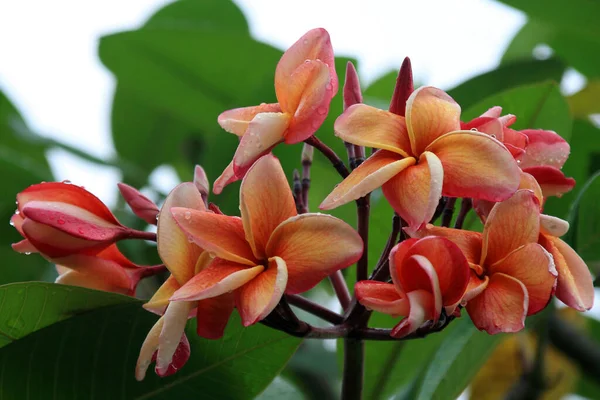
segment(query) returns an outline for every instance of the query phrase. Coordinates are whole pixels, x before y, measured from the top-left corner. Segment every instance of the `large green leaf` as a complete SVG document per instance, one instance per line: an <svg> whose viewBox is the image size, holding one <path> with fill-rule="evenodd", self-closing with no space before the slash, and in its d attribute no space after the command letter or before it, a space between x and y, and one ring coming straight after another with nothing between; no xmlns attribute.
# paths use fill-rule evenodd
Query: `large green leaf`
<svg viewBox="0 0 600 400"><path fill-rule="evenodd" d="M597 200L600 196L600 172L598 172L582 185L578 195L571 205L570 216L569 221L571 225L570 231L568 237L570 243L581 257L587 262L589 266L600 264L600 211L598 208ZM594 270L595 274L600 271Z"/></svg>
<svg viewBox="0 0 600 400"><path fill-rule="evenodd" d="M122 296L76 288L70 288L79 298L61 295L65 289L57 285L23 284L21 296L7 303L18 310L18 319L5 318L5 323L14 326L40 327L64 318L64 309L73 316L35 332L2 348L0 352L0 394L3 398L60 399L169 399L196 396L224 399L249 399L262 392L283 367L299 345L301 340L260 325L243 328L237 315L232 318L222 339L218 340L201 339L195 335L194 320L190 321L187 332L190 340L192 355L187 364L173 376L162 379L150 372L142 383L134 379L135 364L140 347L148 331L156 320L156 316L142 309L140 301ZM68 299L72 306L63 306Z"/></svg>

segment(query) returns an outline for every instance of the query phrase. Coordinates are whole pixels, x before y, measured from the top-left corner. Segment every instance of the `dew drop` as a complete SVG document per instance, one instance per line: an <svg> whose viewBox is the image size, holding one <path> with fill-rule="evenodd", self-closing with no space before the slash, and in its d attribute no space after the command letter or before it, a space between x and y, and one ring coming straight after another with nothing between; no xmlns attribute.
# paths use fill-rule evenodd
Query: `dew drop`
<svg viewBox="0 0 600 400"><path fill-rule="evenodd" d="M70 184L73 183L69 180L63 180L62 183L66 184Z"/></svg>
<svg viewBox="0 0 600 400"><path fill-rule="evenodd" d="M495 134L491 134L490 136L495 139L497 138Z"/></svg>
<svg viewBox="0 0 600 400"><path fill-rule="evenodd" d="M13 221L11 220L10 219L9 225L14 227L15 225Z"/></svg>
<svg viewBox="0 0 600 400"><path fill-rule="evenodd" d="M264 102L260 103L260 106L265 106L266 104L267 103Z"/></svg>
<svg viewBox="0 0 600 400"><path fill-rule="evenodd" d="M326 90L332 90L333 88L332 84L330 83L329 82L326 86Z"/></svg>
<svg viewBox="0 0 600 400"><path fill-rule="evenodd" d="M517 164L521 164L521 160L517 160Z"/></svg>
<svg viewBox="0 0 600 400"><path fill-rule="evenodd" d="M26 252L23 254L28 255L32 254L30 253L32 252Z"/></svg>
<svg viewBox="0 0 600 400"><path fill-rule="evenodd" d="M304 39L303 42L304 45L308 45L308 39Z"/></svg>
<svg viewBox="0 0 600 400"><path fill-rule="evenodd" d="M190 220L191 218L191 213L190 211L186 211L184 214L184 218L187 220Z"/></svg>
<svg viewBox="0 0 600 400"><path fill-rule="evenodd" d="M307 59L303 62L308 63L312 62L311 61L310 59Z"/></svg>
<svg viewBox="0 0 600 400"><path fill-rule="evenodd" d="M84 229L83 228L79 228L78 231L79 234L84 234Z"/></svg>
<svg viewBox="0 0 600 400"><path fill-rule="evenodd" d="M216 257L216 253L212 252L209 252L209 256L212 258L215 258Z"/></svg>
<svg viewBox="0 0 600 400"><path fill-rule="evenodd" d="M59 225L63 225L65 224L65 220L60 218L57 220L57 222Z"/></svg>
<svg viewBox="0 0 600 400"><path fill-rule="evenodd" d="M476 132L478 132L478 129L476 128L472 128L469 130Z"/></svg>
<svg viewBox="0 0 600 400"><path fill-rule="evenodd" d="M320 115L325 115L327 112L327 108L325 107L320 107L317 109L317 113Z"/></svg>

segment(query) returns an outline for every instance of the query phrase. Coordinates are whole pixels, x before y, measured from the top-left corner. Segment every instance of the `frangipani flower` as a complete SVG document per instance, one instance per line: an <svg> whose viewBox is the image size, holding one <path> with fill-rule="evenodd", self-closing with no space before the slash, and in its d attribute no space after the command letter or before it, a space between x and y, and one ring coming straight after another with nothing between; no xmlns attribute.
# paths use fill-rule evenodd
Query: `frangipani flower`
<svg viewBox="0 0 600 400"><path fill-rule="evenodd" d="M460 247L471 265L471 278L464 300L468 312L476 327L491 334L502 332L515 332L523 329L525 317L537 313L547 305L556 286L556 271L552 255L537 243L540 229L539 201L531 190L519 190L509 199L494 205L485 223L483 233L473 232L428 225L419 235L434 235L448 238Z"/></svg>
<svg viewBox="0 0 600 400"><path fill-rule="evenodd" d="M109 246L119 240L128 237L130 230L122 225L118 221L102 201L81 187L66 183L51 182L33 185L18 194L17 199L18 209L11 219L11 223L25 239L12 245L14 250L24 253L38 252L47 258L52 259L60 258L90 250L99 251Z"/></svg>
<svg viewBox="0 0 600 400"><path fill-rule="evenodd" d="M432 87L423 87L411 93L406 105L406 117L401 116L362 104L353 105L337 119L335 125L336 135L351 143L380 149L351 173L323 202L319 208L326 210L334 208L363 196L381 186L385 197L395 210L409 225L412 230L417 230L432 218L441 196L480 198L499 202L511 196L519 186L519 169L513 157L499 141L485 134L473 131L460 131L460 106L444 92Z"/></svg>
<svg viewBox="0 0 600 400"><path fill-rule="evenodd" d="M184 207L202 212L206 211L204 199L196 184L187 182L178 185L168 196L159 215L157 237L157 245L159 254L171 275L143 308L162 316L151 330L142 346L136 368L136 379L142 380L150 363L156 358L155 372L160 376L168 376L184 365L190 352L188 342L184 332L187 319L197 316L197 335L207 338L214 339L221 338L234 306L232 293L226 293L216 297L199 301L179 301L173 302L169 300L178 289L191 280L193 276L205 268L212 260L208 253L187 238L186 234L179 228L171 213L172 207Z"/></svg>
<svg viewBox="0 0 600 400"><path fill-rule="evenodd" d="M337 93L338 81L334 63L334 56L329 35L325 29L320 28L309 31L303 36L284 53L276 68L275 77L275 90L278 103L234 109L222 113L217 120L223 129L240 137L241 141L232 161L220 177L216 180L213 190L218 195L226 185L242 178L250 166L263 155L269 153L274 146L282 142L289 144L299 143L313 135L326 118L332 97Z"/></svg>
<svg viewBox="0 0 600 400"><path fill-rule="evenodd" d="M356 284L355 290L358 301L367 308L395 316L407 316L392 331L391 336L400 338L417 330L425 321L430 320L436 323L444 307L446 314L452 314L464 295L469 279L469 264L459 248L448 239L438 237L428 237L421 239L408 239L395 246L390 255L390 271L393 284L374 281L361 281Z"/></svg>
<svg viewBox="0 0 600 400"><path fill-rule="evenodd" d="M358 260L363 252L362 240L355 230L343 221L328 215L318 214L297 214L291 191L281 166L274 156L268 154L257 161L250 169L243 180L240 191L240 202L241 218L177 207L170 210L178 224L190 239L215 257L213 261L179 289L171 298L171 302L204 300L233 292L236 307L241 316L244 326L254 324L268 315L276 306L284 293L295 294L309 290L325 277L340 269L345 268Z"/></svg>

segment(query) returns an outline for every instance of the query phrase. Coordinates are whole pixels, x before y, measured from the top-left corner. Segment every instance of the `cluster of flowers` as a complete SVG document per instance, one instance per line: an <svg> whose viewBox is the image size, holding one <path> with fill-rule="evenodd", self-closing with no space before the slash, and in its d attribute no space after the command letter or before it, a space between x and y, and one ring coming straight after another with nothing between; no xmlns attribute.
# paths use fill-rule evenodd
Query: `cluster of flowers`
<svg viewBox="0 0 600 400"><path fill-rule="evenodd" d="M25 239L13 245L14 250L25 253L37 252L58 266L58 282L133 295L139 279L168 269L170 275L144 308L161 316L143 343L136 370L137 379L143 379L149 365L156 360L156 373L162 377L174 373L189 359L190 349L184 330L187 320L196 316L198 336L220 339L234 307L238 310L245 327L261 321L273 311L284 294L304 293L328 276L360 260L364 244L357 231L343 221L322 213L300 213L280 162L269 152L280 143L294 144L309 140L327 117L330 103L339 88L329 34L323 29L310 30L284 54L275 71L275 87L278 103L230 110L220 115L217 122L227 131L240 136L240 143L231 163L216 182L212 192L219 193L230 183L241 179L240 198L241 217L224 215L208 200L209 184L203 169L197 166L194 181L178 185L167 197L161 209L135 189L120 183L120 191L136 215L157 227L157 248L164 265L139 267L118 251L116 242L123 239L152 239L154 234L122 226L103 203L81 187L65 183L44 183L30 187L17 195L18 209L11 221ZM437 322L442 316L458 315L464 306L477 327L490 333L518 331L524 327L525 317L543 310L554 294L569 306L582 311L591 308L594 294L591 275L582 259L559 237L567 232L567 222L541 213L545 199L571 190L575 182L560 171L569 153L569 145L555 132L540 130L513 131L514 115L501 116L501 108L494 107L480 117L466 123L460 122L461 107L446 93L430 86L413 90L411 64L403 64L389 112L363 104L356 71L349 65L344 90L344 113L335 121L335 134L357 149L372 148L377 150L345 178L319 206L324 211L361 198L381 186L384 196L404 223L403 228L409 238L398 243L389 253L389 281L364 280L355 284L356 299L367 308L403 318L390 334L399 338L414 332L427 321ZM432 225L442 198L461 198L469 200L484 224L483 233Z"/></svg>

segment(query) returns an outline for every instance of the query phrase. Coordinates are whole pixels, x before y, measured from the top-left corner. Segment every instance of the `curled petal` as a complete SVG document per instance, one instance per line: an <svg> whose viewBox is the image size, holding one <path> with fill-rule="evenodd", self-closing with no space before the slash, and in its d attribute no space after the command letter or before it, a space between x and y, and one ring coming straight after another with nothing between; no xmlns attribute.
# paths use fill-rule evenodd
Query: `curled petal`
<svg viewBox="0 0 600 400"><path fill-rule="evenodd" d="M159 342L156 361L156 371L158 375L163 376L168 375L168 370L174 360L174 356L181 342L184 335L184 331L190 310L194 307L194 303L186 302L171 302L166 311L164 317L164 323L159 338ZM189 348L189 342L187 347Z"/></svg>
<svg viewBox="0 0 600 400"><path fill-rule="evenodd" d="M405 119L398 115L363 104L357 104L348 108L342 115L338 117L334 125L335 134L347 142L357 145L382 149L397 153L405 157L409 157L411 152L410 144Z"/></svg>
<svg viewBox="0 0 600 400"><path fill-rule="evenodd" d="M200 165L196 165L194 171L193 183L196 187L204 200L205 200L210 192L210 184L206 173L204 169Z"/></svg>
<svg viewBox="0 0 600 400"><path fill-rule="evenodd" d="M285 134L285 142L289 144L298 143L307 139L314 134L326 118L329 111L329 107L333 94L331 90L329 70L327 65L319 60L305 62L294 71L291 82L287 88L285 100L280 101L283 110L293 117L290 122L288 130Z"/></svg>
<svg viewBox="0 0 600 400"><path fill-rule="evenodd" d="M548 166L537 166L526 168L523 171L533 176L539 184L543 193L544 197L553 196L559 197L568 192L575 186L575 179L566 177L562 171L554 167Z"/></svg>
<svg viewBox="0 0 600 400"><path fill-rule="evenodd" d="M334 189L321 204L319 208L323 210L327 210L332 209L364 196L392 179L399 173L414 164L416 161L413 157L403 158L397 154L384 150L379 150L366 160L338 185Z"/></svg>
<svg viewBox="0 0 600 400"><path fill-rule="evenodd" d="M526 152L521 158L520 168L526 168L538 166L549 166L561 169L570 154L570 147L567 141L555 132L546 130L524 130L520 132L528 137L528 143L526 148Z"/></svg>
<svg viewBox="0 0 600 400"><path fill-rule="evenodd" d="M235 292L235 303L242 320L243 326L249 326L263 319L273 310L280 300L285 290L288 279L288 274L286 262L279 257L273 257L268 260L269 264L268 268Z"/></svg>
<svg viewBox="0 0 600 400"><path fill-rule="evenodd" d="M169 303L169 300L172 296L181 286L172 274L159 288L148 302L143 305L144 309L159 315L163 315Z"/></svg>
<svg viewBox="0 0 600 400"><path fill-rule="evenodd" d="M493 201L502 201L511 196L518 189L520 178L520 169L512 156L500 142L485 134L469 131L455 131L442 136L427 147L427 151L433 152L439 157L444 169L444 180L443 195L454 197L468 197Z"/></svg>
<svg viewBox="0 0 600 400"><path fill-rule="evenodd" d="M213 193L217 194L217 195L221 193L225 186L226 186L243 178L243 173L239 178L235 173L233 165L233 161L229 163L229 164L220 176L215 180L213 188Z"/></svg>
<svg viewBox="0 0 600 400"><path fill-rule="evenodd" d="M166 377L174 374L185 365L189 359L191 351L189 342L184 332L181 338L179 343L173 355L170 363L166 369L160 369L157 367L155 368L155 372L158 376L162 377ZM154 353L153 360L156 361L158 352Z"/></svg>
<svg viewBox="0 0 600 400"><path fill-rule="evenodd" d="M461 303L465 306L472 299L480 295L487 287L489 283L489 277L484 275L483 279L478 277L478 276L474 270L471 270L469 282Z"/></svg>
<svg viewBox="0 0 600 400"><path fill-rule="evenodd" d="M168 195L159 213L157 233L157 247L160 257L176 280L181 285L188 281L194 274L194 269L199 257L203 250L196 244L188 240L187 235L177 224L171 212L172 207L183 207L200 211L206 211L204 200L194 184L187 182L176 186Z"/></svg>
<svg viewBox="0 0 600 400"><path fill-rule="evenodd" d="M519 189L525 189L533 191L540 205L542 205L544 200L542 190L536 179L530 174L522 171L521 174Z"/></svg>
<svg viewBox="0 0 600 400"><path fill-rule="evenodd" d="M365 280L357 282L354 288L357 299L362 305L371 310L391 315L395 317L408 315L409 307L408 300L397 291L396 287L392 284L382 282Z"/></svg>
<svg viewBox="0 0 600 400"><path fill-rule="evenodd" d="M13 243L11 246L13 250L19 253L26 254L38 253L38 251L34 246L27 238L16 243Z"/></svg>
<svg viewBox="0 0 600 400"><path fill-rule="evenodd" d="M234 302L235 295L232 293L224 293L222 295L198 301L197 306L197 332L198 336L210 339L218 339L222 337L225 329L235 305Z"/></svg>
<svg viewBox="0 0 600 400"><path fill-rule="evenodd" d="M90 266L87 270L82 271L74 270L70 270L58 276L54 283L72 286L77 286L92 289L129 295L133 295L132 286L131 282L126 276L123 271L117 269L103 268L97 268L97 266Z"/></svg>
<svg viewBox="0 0 600 400"><path fill-rule="evenodd" d="M288 114L278 113L259 113L250 123L247 132L243 135L233 158L233 169L237 177L242 177L247 169L259 158L263 155L271 151L274 146L284 140L284 134L289 125L290 117Z"/></svg>
<svg viewBox="0 0 600 400"><path fill-rule="evenodd" d="M483 330L490 334L494 334L504 332L518 332L524 328L524 323L528 308L528 294L525 285L517 279L501 273L497 273L492 275L486 288L480 295L470 300L467 304L466 308L474 324L478 329Z"/></svg>
<svg viewBox="0 0 600 400"><path fill-rule="evenodd" d="M503 259L488 267L488 274L501 273L517 279L526 287L529 298L529 303L527 315L532 315L542 310L549 302L556 286L556 278L557 274L552 256L543 247L536 243L529 243L512 252Z"/></svg>
<svg viewBox="0 0 600 400"><path fill-rule="evenodd" d="M136 380L141 381L145 378L146 372L152 361L154 355L159 345L159 337L164 325L164 319L162 316L153 326L146 337L142 345L136 365L135 374Z"/></svg>
<svg viewBox="0 0 600 400"><path fill-rule="evenodd" d="M433 217L441 196L444 177L444 171L439 159L434 153L424 152L419 159L419 163L403 170L387 182L382 187L384 195L393 208L408 224L410 229L417 230L424 226Z"/></svg>
<svg viewBox="0 0 600 400"><path fill-rule="evenodd" d="M272 155L266 155L259 159L249 170L242 182L240 190L240 207L246 238L252 248L254 255L259 259L265 259L265 248L272 233L278 225L290 217L297 215L295 204L286 176L277 158Z"/></svg>
<svg viewBox="0 0 600 400"><path fill-rule="evenodd" d="M396 338L401 338L415 331L426 321L433 318L429 311L433 309L433 296L428 292L423 290L420 290L407 293L407 298L409 305L409 315L394 327L390 335Z"/></svg>
<svg viewBox="0 0 600 400"><path fill-rule="evenodd" d="M499 261L518 248L529 243L537 243L539 232L539 204L533 192L526 190L518 190L511 198L501 203L497 203L491 211L485 224L483 234L483 245L480 265L491 265Z"/></svg>
<svg viewBox="0 0 600 400"><path fill-rule="evenodd" d="M359 235L351 226L339 219L325 214L304 214L290 218L277 227L267 245L266 252L269 257L281 257L287 265L288 273L287 294L296 294L309 290L324 278L336 271L347 267L355 262L361 257L363 250L363 242Z"/></svg>
<svg viewBox="0 0 600 400"><path fill-rule="evenodd" d="M248 128L250 123L254 118L257 115L261 113L277 113L281 112L281 106L277 103L272 104L262 104L258 106L239 108L228 110L222 113L218 117L218 123L227 132L232 133L240 137L244 135Z"/></svg>
<svg viewBox="0 0 600 400"><path fill-rule="evenodd" d="M432 308L425 310L427 315L436 322L441 312L442 304L442 297L440 289L439 279L435 269L429 260L425 257L417 254L410 256L406 259L398 266L396 266L397 274L401 289L408 296L411 292L420 291L424 291L430 294L432 299L430 306Z"/></svg>
<svg viewBox="0 0 600 400"><path fill-rule="evenodd" d="M572 308L581 311L589 310L592 306L594 302L594 290L593 279L587 266L578 254L567 244L559 238L543 234L540 237L540 244L552 254L558 274L558 278L556 292L556 297Z"/></svg>
<svg viewBox="0 0 600 400"><path fill-rule="evenodd" d="M171 212L175 220L181 229L187 234L189 239L193 240L200 247L220 258L252 266L257 265L250 246L246 240L241 218L222 215L209 212L198 211L193 209L174 207Z"/></svg>
<svg viewBox="0 0 600 400"><path fill-rule="evenodd" d="M472 264L478 264L481 258L482 238L482 233L443 227L438 227L428 223L425 227L411 236L416 237L436 236L443 237L448 239L458 246L467 259L468 262Z"/></svg>
<svg viewBox="0 0 600 400"><path fill-rule="evenodd" d="M413 92L407 101L406 108L406 123L411 144L413 154L417 156L421 154L431 143L439 137L449 132L455 131L460 129L460 106L447 94L442 90L432 87L421 87Z"/></svg>
<svg viewBox="0 0 600 400"><path fill-rule="evenodd" d="M216 258L210 265L201 271L174 293L169 301L186 301L201 300L218 296L235 290L253 279L264 270L264 266L260 265L249 268L246 266L225 260Z"/></svg>
<svg viewBox="0 0 600 400"><path fill-rule="evenodd" d="M504 125L504 144L508 147L512 147L519 150L515 151L519 154L524 154L526 149L528 145L528 137L524 134L518 131L506 127L512 124L516 119L515 115L510 115L510 114L500 118L500 120Z"/></svg>
<svg viewBox="0 0 600 400"><path fill-rule="evenodd" d="M317 28L309 31L297 41L284 53L277 66L275 74L275 86L278 99L281 95L279 91L292 81L292 75L297 68L307 60L320 60L329 67L330 81L332 96L337 93L338 87L338 82L337 75L335 71L335 63L333 50L328 32L322 28Z"/></svg>
<svg viewBox="0 0 600 400"><path fill-rule="evenodd" d="M569 223L566 221L559 218L543 214L540 214L540 231L545 234L556 237L560 237L564 235L568 232L569 228Z"/></svg>

